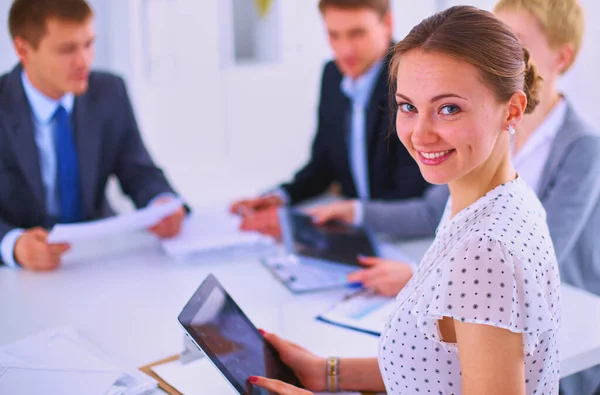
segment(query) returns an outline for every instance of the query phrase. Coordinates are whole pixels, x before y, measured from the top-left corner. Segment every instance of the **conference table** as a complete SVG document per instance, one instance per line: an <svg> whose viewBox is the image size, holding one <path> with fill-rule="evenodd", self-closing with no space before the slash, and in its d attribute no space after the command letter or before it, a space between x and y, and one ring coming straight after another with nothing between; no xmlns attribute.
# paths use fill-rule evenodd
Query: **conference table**
<svg viewBox="0 0 600 395"><path fill-rule="evenodd" d="M184 259L173 259L166 255L155 238L144 232L119 235L111 238L78 244L65 256L64 263L58 271L46 273L36 273L0 267L0 318L0 346L41 331L67 325L72 326L108 354L130 367L139 367L181 352L184 337L177 321L177 315L208 273L213 273L256 325L305 346L317 354L362 357L376 355L378 339L371 335L329 325L315 320L315 316L352 291L345 289L294 295L260 263L260 257L269 253L276 253L280 246L249 252L231 250L194 255ZM600 298L565 285L562 289L561 372L563 377L600 363ZM418 260L432 241L426 239L400 243L399 247L405 254Z"/></svg>

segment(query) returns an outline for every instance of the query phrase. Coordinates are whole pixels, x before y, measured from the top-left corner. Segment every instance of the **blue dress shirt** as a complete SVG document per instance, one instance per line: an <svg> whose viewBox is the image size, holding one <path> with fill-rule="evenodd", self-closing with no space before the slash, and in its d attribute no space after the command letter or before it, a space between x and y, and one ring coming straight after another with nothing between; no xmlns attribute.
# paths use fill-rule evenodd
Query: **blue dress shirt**
<svg viewBox="0 0 600 395"><path fill-rule="evenodd" d="M344 77L341 84L341 91L352 101L352 111L349 135L349 158L358 198L362 200L368 200L370 195L369 186L369 176L366 127L366 118L371 95L380 72L383 65L383 61L378 61L364 74L357 79L353 79L347 76Z"/></svg>
<svg viewBox="0 0 600 395"><path fill-rule="evenodd" d="M57 162L54 143L55 120L53 116L58 106L62 105L68 113L72 114L74 103L74 95L70 93L65 94L61 99L55 100L46 96L34 87L24 71L21 77L25 93L31 107L34 130L34 139L38 149L42 181L45 189L45 204L47 212L51 216L58 217L60 213L60 203L56 185L57 177ZM0 243L0 252L4 261L8 266L17 267L14 257L14 246L17 240L24 230L16 228L6 234Z"/></svg>

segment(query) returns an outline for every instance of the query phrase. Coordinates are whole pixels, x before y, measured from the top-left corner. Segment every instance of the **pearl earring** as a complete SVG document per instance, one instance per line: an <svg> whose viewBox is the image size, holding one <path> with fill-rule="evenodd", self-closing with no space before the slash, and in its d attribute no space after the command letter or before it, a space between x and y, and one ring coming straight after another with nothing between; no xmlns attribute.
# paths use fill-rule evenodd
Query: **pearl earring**
<svg viewBox="0 0 600 395"><path fill-rule="evenodd" d="M516 132L513 126L511 125L509 125L507 129L510 135L513 136L514 136Z"/></svg>

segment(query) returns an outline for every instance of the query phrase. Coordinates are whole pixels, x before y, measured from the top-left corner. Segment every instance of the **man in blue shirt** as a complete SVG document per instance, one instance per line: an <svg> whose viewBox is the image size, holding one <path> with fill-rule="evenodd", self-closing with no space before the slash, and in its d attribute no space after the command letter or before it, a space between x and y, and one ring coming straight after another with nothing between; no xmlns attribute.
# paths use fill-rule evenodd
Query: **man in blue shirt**
<svg viewBox="0 0 600 395"><path fill-rule="evenodd" d="M113 214L105 197L106 182L111 175L116 175L124 192L130 196L138 208L174 198L175 193L160 170L154 164L142 142L123 80L110 74L89 71L94 55L93 13L85 0L14 0L9 15L9 28L20 63L10 73L0 77L0 256L2 264L34 270L51 270L59 266L61 257L68 249L68 245L51 245L46 242L49 228L58 223L71 223L102 218ZM186 210L182 208L150 230L160 237L171 237L178 233Z"/></svg>
<svg viewBox="0 0 600 395"><path fill-rule="evenodd" d="M280 235L276 209L283 204L295 204L324 193L334 184L338 184L344 197L365 200L395 200L421 196L428 185L422 177L417 165L397 138L388 138L391 126L389 110L388 59L392 33L392 18L389 0L320 0L319 4L335 59L327 63L323 72L318 119L318 127L309 162L297 173L292 181L261 197L235 202L230 209L243 215L242 230L256 230L275 236Z"/></svg>

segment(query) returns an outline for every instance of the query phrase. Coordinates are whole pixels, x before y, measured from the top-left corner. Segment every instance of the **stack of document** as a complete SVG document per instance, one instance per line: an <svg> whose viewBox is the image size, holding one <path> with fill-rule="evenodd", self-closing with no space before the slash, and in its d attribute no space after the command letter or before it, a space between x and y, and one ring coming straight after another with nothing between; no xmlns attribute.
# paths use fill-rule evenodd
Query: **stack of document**
<svg viewBox="0 0 600 395"><path fill-rule="evenodd" d="M262 247L272 245L274 240L257 232L244 232L239 229L242 219L237 215L232 214L224 207L209 208L196 211L184 222L181 233L176 237L162 241L162 245L167 254L174 257L180 257L208 251L217 251L237 247Z"/></svg>
<svg viewBox="0 0 600 395"><path fill-rule="evenodd" d="M388 319L395 309L395 299L374 294L366 290L362 289L347 296L329 309L317 317L318 320L339 326L379 336L384 328Z"/></svg>
<svg viewBox="0 0 600 395"><path fill-rule="evenodd" d="M124 369L114 364L93 344L81 336L72 328L67 327L46 331L0 348L0 394L10 394L33 395L52 393L64 395L135 395L147 393L157 388L157 382L134 369Z"/></svg>

